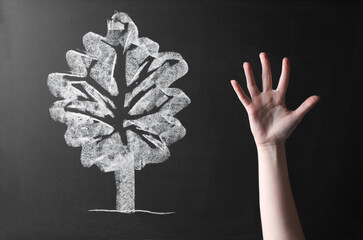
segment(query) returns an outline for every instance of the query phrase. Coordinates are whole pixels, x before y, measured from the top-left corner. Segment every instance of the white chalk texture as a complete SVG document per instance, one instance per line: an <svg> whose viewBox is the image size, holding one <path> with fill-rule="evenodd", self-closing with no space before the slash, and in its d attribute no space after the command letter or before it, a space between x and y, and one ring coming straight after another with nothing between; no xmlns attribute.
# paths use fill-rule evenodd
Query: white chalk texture
<svg viewBox="0 0 363 240"><path fill-rule="evenodd" d="M182 90L168 87L188 72L188 65L180 54L172 52L159 52L159 44L145 37L138 38L138 28L126 13L116 12L107 23L107 33L106 37L90 32L84 35L83 39L84 51L69 50L66 54L66 60L70 69L69 73L50 73L47 81L50 92L59 99L50 108L50 115L56 121L66 124L65 141L69 146L82 148L80 159L83 166L88 167L95 165L103 172L114 172L116 184L116 210L105 210L99 209L90 211L120 212L127 213L141 212L156 213L151 211L141 210L135 210L135 170L140 170L147 164L163 162L170 157L169 146L184 137L186 130L174 116L191 102L187 95Z"/></svg>

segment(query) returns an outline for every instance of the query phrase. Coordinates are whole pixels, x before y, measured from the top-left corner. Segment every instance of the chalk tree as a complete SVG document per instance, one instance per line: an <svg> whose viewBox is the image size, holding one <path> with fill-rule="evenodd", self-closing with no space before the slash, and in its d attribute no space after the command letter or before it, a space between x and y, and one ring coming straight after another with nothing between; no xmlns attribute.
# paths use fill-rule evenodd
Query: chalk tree
<svg viewBox="0 0 363 240"><path fill-rule="evenodd" d="M126 13L116 12L107 23L107 35L103 36L90 32L84 35L83 40L84 50L71 50L66 53L66 60L70 68L70 73L49 73L47 84L51 93L60 100L56 101L50 108L50 115L56 121L66 124L65 140L68 145L74 147L82 147L81 156L81 162L83 166L88 167L95 165L103 172L114 172L116 184L116 211L128 213L135 212L135 170L140 170L148 163L161 163L170 157L169 146L184 137L186 130L174 116L191 102L182 90L169 86L188 72L187 64L180 54L172 52L159 52L159 45L148 38L143 37L139 38L137 27Z"/></svg>

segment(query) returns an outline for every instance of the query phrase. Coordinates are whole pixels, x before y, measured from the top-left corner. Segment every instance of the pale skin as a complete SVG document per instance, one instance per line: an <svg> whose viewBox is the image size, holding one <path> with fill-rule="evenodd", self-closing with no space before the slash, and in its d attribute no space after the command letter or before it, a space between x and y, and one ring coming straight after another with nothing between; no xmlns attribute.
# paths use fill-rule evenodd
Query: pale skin
<svg viewBox="0 0 363 240"><path fill-rule="evenodd" d="M263 237L266 240L298 240L305 239L296 208L291 190L286 159L285 146L285 141L290 135L303 118L313 107L319 100L319 96L312 96L308 98L295 110L288 110L285 103L285 96L289 81L290 65L289 61L286 57L282 61L282 70L278 85L276 89L272 89L272 78L270 64L267 54L262 52L259 56L262 66L262 91L258 90L250 64L246 62L243 65L250 97L246 95L236 80L232 80L231 83L238 97L242 103L248 114L251 130L256 144L258 156L259 194L260 211Z"/></svg>

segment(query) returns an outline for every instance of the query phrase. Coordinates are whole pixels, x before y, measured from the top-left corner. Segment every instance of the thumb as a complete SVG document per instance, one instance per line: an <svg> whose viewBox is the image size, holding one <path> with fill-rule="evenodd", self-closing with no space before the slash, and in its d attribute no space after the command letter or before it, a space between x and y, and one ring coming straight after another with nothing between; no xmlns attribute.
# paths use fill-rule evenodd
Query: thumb
<svg viewBox="0 0 363 240"><path fill-rule="evenodd" d="M299 121L301 121L304 116L314 107L319 100L320 99L319 96L313 95L315 96L311 96L302 103L293 113L298 120Z"/></svg>

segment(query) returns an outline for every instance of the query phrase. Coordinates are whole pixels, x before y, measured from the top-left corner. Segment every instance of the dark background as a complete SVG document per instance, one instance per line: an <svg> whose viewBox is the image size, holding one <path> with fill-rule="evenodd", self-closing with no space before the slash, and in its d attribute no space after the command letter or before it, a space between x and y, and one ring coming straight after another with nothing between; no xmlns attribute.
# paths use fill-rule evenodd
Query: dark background
<svg viewBox="0 0 363 240"><path fill-rule="evenodd" d="M287 56L291 62L291 77L287 97L288 108L295 109L308 96L318 94L322 100L306 117L287 142L287 155L292 188L304 231L307 239L362 239L362 133L359 127L361 123L362 69L362 4L317 2L284 2L270 3L250 1L110 1L10 1L0 1L0 239L252 239L262 239L258 201L258 183L256 151L245 111L232 90L229 79L237 79L246 90L242 67L243 60L251 62L257 80L261 70L258 53L265 50L270 58L275 87L281 70L281 59ZM83 168L80 162L80 148L67 147L63 136L67 126L51 120L48 109L55 99L49 92L46 82L49 73L68 71L65 56L66 51L83 47L81 40L84 34L90 31L106 35L106 22L116 10L126 12L138 26L140 35L160 43L160 51L180 52L189 65L189 73L172 85L184 90L193 102L176 116L188 130L185 138L171 146L171 158L162 164L149 165L136 173L136 208L154 211L177 211L174 215L161 216L145 214L93 213L89 209L100 208L113 209L115 205L115 183L113 173L102 173L97 167Z"/></svg>

